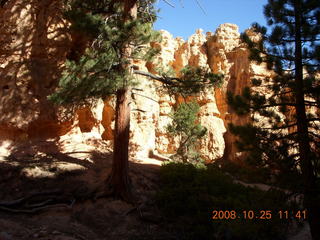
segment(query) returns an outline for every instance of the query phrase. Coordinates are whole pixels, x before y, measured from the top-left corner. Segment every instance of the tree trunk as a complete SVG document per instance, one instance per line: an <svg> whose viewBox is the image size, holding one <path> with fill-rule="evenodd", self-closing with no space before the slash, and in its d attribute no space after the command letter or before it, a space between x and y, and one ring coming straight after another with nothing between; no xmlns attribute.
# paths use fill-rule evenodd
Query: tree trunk
<svg viewBox="0 0 320 240"><path fill-rule="evenodd" d="M122 88L117 91L115 126L114 143L113 162L111 175L109 179L109 184L111 188L112 193L115 197L120 198L127 201L131 201L132 199L129 176L128 175L128 160L129 156L128 153L129 141L130 119L130 103L131 99L130 94L130 88Z"/></svg>
<svg viewBox="0 0 320 240"><path fill-rule="evenodd" d="M134 202L134 197L131 190L130 181L128 173L129 169L129 142L130 120L130 112L131 90L128 86L126 79L124 79L123 87L117 91L115 126L113 159L111 175L110 176L108 182L109 187L111 191L111 194L118 198L122 199L128 202ZM129 19L137 19L137 9L136 0L125 0L125 10L123 14L123 21L127 21ZM129 44L122 49L122 56L125 57L131 56L132 49ZM128 64L124 64L121 66L123 70L130 69L130 63Z"/></svg>
<svg viewBox="0 0 320 240"><path fill-rule="evenodd" d="M311 153L309 137L308 132L308 123L306 113L304 94L303 72L302 53L302 49L301 32L302 26L301 19L302 15L301 10L301 0L295 0L295 4L294 8L295 14L295 66L296 70L295 75L296 90L295 88L296 108L297 121L298 139L300 160L302 175L304 183L304 204L308 212L308 220L310 225L311 231L312 236L314 240L320 240L319 230L320 228L320 214L319 203L316 201L318 193L317 194L316 184L311 157Z"/></svg>

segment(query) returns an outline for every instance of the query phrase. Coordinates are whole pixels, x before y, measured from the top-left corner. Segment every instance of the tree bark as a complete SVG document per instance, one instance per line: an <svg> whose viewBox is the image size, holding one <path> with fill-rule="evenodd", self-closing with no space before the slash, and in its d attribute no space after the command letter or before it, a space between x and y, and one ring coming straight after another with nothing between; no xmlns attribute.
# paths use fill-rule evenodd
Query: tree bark
<svg viewBox="0 0 320 240"><path fill-rule="evenodd" d="M131 9L134 9L134 7L137 3L137 0L123 0L124 4L124 10L125 14L131 13L129 12L133 10Z"/></svg>
<svg viewBox="0 0 320 240"><path fill-rule="evenodd" d="M302 52L302 48L301 33L302 25L301 20L302 16L301 9L301 0L295 0L294 8L295 14L295 69L296 67L295 78L296 88L295 90L296 106L295 106L297 118L297 122L298 138L300 161L302 174L304 185L304 204L308 212L308 220L310 225L311 231L312 236L314 240L320 240L320 231L319 233L320 225L320 212L319 203L317 199L318 192L316 188L316 179L314 174L312 162L311 158L311 154L310 141L308 133L308 120L307 120L305 103L304 94L303 71Z"/></svg>
<svg viewBox="0 0 320 240"><path fill-rule="evenodd" d="M117 91L116 98L117 96L116 105L115 129L114 140L114 144L113 161L111 175L109 179L109 183L112 193L115 197L120 198L127 201L131 201L132 197L128 172L128 160L129 156L128 154L129 142L130 120L130 110L131 92L130 88L122 88Z"/></svg>

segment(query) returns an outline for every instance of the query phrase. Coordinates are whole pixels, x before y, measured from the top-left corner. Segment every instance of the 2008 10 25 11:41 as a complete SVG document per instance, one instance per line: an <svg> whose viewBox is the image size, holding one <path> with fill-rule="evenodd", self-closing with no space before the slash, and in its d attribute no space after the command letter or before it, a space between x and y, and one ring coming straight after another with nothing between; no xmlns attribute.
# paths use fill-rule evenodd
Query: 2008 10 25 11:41
<svg viewBox="0 0 320 240"><path fill-rule="evenodd" d="M263 210L257 211L249 210L245 210L238 212L234 210L213 210L212 213L212 219L215 220L227 220L232 219L230 220L241 219L250 219L248 220L256 219L267 220L272 219L273 215L274 215L271 210ZM307 211L305 210L292 211L284 210L278 210L275 215L279 218L282 219L288 219L293 218L301 220L305 220L307 217Z"/></svg>

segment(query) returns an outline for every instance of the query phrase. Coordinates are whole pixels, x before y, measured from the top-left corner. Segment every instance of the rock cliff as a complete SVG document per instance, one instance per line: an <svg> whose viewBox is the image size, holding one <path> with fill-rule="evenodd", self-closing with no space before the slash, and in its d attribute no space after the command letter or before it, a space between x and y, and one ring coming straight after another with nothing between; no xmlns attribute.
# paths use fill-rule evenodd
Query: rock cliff
<svg viewBox="0 0 320 240"><path fill-rule="evenodd" d="M8 140L15 142L26 141L37 138L57 138L67 134L73 134L90 133L93 138L101 138L112 145L114 121L114 101L112 97L104 102L100 101L96 109L81 108L71 120L65 121L59 119L59 109L47 100L47 96L53 92L57 85L65 60L79 54L85 48L86 40L68 31L68 24L62 17L60 1L54 0L11 0L0 9L0 136L1 141ZM249 120L245 117L241 118L235 115L226 103L226 92L241 93L243 87L248 85L251 77L262 77L268 74L263 66L256 66L248 61L248 51L240 42L240 34L236 25L227 23L222 25L213 33L203 34L203 30L199 30L186 41L180 38L174 39L172 35L166 31L161 31L162 42L152 44L160 49L160 53L153 62L136 62L137 67L141 70L154 73L156 65L160 63L165 66L170 66L178 74L185 65L208 67L215 73L223 73L225 77L223 87L216 89L212 88L196 97L196 101L201 105L199 116L201 124L207 127L208 135L202 140L199 151L208 162L224 157L234 160L239 155L233 143L235 139L227 130L227 126L230 122L238 124ZM169 113L180 103L185 100L178 96L170 97L161 91L159 83L155 83L143 77L136 76L141 83L138 88L145 90L136 94L132 109L139 109L144 111L132 111L131 134L130 146L132 155L145 157L152 153L171 154L175 152L177 145L176 140L168 136L166 129L171 120Z"/></svg>

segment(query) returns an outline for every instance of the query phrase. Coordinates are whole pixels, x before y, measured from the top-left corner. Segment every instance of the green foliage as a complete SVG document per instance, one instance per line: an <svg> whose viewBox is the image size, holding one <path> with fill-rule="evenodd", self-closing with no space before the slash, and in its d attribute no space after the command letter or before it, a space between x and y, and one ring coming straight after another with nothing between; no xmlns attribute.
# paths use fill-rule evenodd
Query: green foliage
<svg viewBox="0 0 320 240"><path fill-rule="evenodd" d="M192 87L192 81L193 81L197 84L193 84L197 87L203 86L200 84L202 83L209 83L216 87L221 87L223 82L223 75L221 74L215 74L211 72L209 71L211 70L204 68L187 66L181 70L182 80L183 81L189 83L191 88ZM190 92L191 95L194 92ZM196 83L200 83L199 85ZM188 86L189 85L185 86L188 87ZM195 91L198 92L200 91Z"/></svg>
<svg viewBox="0 0 320 240"><path fill-rule="evenodd" d="M270 168L266 167L264 168L260 167L256 168L246 165L241 165L237 163L225 161L220 164L221 168L221 170L230 174L235 178L248 183L261 183L273 185L274 184L274 180L270 178Z"/></svg>
<svg viewBox="0 0 320 240"><path fill-rule="evenodd" d="M92 0L88 1L72 0L67 0L65 16L72 24L71 29L79 33L84 34L89 38L88 46L82 57L78 60L70 60L66 62L65 69L60 80L58 90L48 98L54 102L70 106L89 104L96 99L104 99L117 91L117 89L127 86L138 84L133 77L129 68L134 60L141 60L150 61L160 50L156 48L148 47L148 43L161 41L160 34L152 29L152 25L156 18L155 16L154 1L138 1L138 17L134 20L129 18L124 21L123 14L123 6L110 0L98 1ZM216 86L221 85L223 77L221 74L212 74L208 69L192 67L187 67L182 70L179 78L173 77L174 73L162 70L158 71L162 77L168 81L164 84L164 88L172 95L178 93L184 96L198 93L203 90L208 86Z"/></svg>
<svg viewBox="0 0 320 240"><path fill-rule="evenodd" d="M238 115L244 115L249 113L250 111L250 93L248 98L244 93L242 96L238 95L234 96L233 95L231 92L227 92L227 100L229 105L233 107ZM245 88L249 90L249 94L250 92L249 88ZM244 92L246 92L245 90Z"/></svg>
<svg viewBox="0 0 320 240"><path fill-rule="evenodd" d="M76 0L69 3L69 7L65 14L66 18L72 23L71 27L76 31L89 35L93 40L79 61L67 61L58 89L49 99L59 104L75 104L80 105L94 99L105 98L116 92L120 87L136 84L133 79L127 66L131 60L139 58L146 59L150 59L156 52L145 47L148 42L159 40L159 33L152 30L152 22L145 18L145 13L139 13L137 19L124 21L122 11L121 5L117 6L112 5L113 9L110 9L110 1L93 1L85 2ZM139 9L146 4L142 2ZM153 11L151 4L149 10ZM130 51L127 50L129 45ZM150 16L154 13L150 12Z"/></svg>
<svg viewBox="0 0 320 240"><path fill-rule="evenodd" d="M155 68L155 70L157 73L159 75L165 78L173 78L175 76L175 72L172 66L168 65L164 66L162 63L158 63Z"/></svg>
<svg viewBox="0 0 320 240"><path fill-rule="evenodd" d="M216 74L212 73L210 69L201 67L185 66L180 72L180 78L171 78L173 85L166 85L169 94L173 94L178 93L185 96L195 95L204 90L208 87L221 87L223 83L224 78L223 74Z"/></svg>
<svg viewBox="0 0 320 240"><path fill-rule="evenodd" d="M183 103L179 105L176 111L171 114L172 119L172 123L167 126L167 131L171 136L179 138L179 146L177 152L173 157L174 161L179 161L188 162L199 165L199 168L202 164L202 160L198 153L197 154L196 144L201 138L205 136L207 132L206 128L197 123L197 115L199 111L200 107L196 102L192 102L190 103Z"/></svg>
<svg viewBox="0 0 320 240"><path fill-rule="evenodd" d="M287 210L297 209L298 206L287 204L288 195L276 190L263 191L233 183L233 180L214 165L209 165L207 169L197 169L192 164L171 163L161 167L161 188L157 196L157 203L163 213L167 217L166 221L173 227L174 231L177 235L180 233L181 239L199 240L228 239L285 239L285 233L288 226L289 222L284 220L280 220L277 214L278 210L289 209ZM273 216L270 220L251 219L230 219L212 220L212 210L224 211L229 210L233 210L240 214L245 210L253 210L255 214L259 214L261 210L271 210Z"/></svg>
<svg viewBox="0 0 320 240"><path fill-rule="evenodd" d="M92 98L104 98L112 94L123 84L123 80L127 75L126 71L119 73L112 65L114 60L117 58L111 49L109 53L105 52L104 57L101 53L97 59L96 56L97 52L91 52L89 49L84 56L82 56L78 62L72 61L67 61L66 66L59 83L59 88L57 92L51 95L49 99L58 104L69 104L73 103L80 104ZM110 66L109 72L105 69L106 66ZM106 76L106 70L108 75Z"/></svg>

